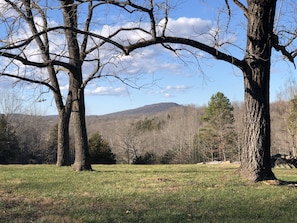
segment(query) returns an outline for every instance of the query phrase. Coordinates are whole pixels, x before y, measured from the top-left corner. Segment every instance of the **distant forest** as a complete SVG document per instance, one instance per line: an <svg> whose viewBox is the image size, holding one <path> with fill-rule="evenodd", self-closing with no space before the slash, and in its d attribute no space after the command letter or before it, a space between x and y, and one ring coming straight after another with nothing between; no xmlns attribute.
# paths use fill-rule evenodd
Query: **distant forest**
<svg viewBox="0 0 297 223"><path fill-rule="evenodd" d="M123 112L100 116L87 116L87 128L90 140L98 139L96 146L105 146L105 154L99 149L97 153L93 151L94 156L104 156L109 162L95 158L94 163L148 164L161 163L195 163L219 160L239 161L240 145L242 134L242 109L242 103L232 103L234 119L233 126L235 133L230 147L225 146L224 157L215 137L210 138L204 133L210 130L202 118L205 114L206 107L184 106L172 103L161 103ZM56 160L56 133L57 116L19 115L1 115L0 131L0 163L47 163L54 164ZM288 130L288 122L290 114L290 102L279 101L271 104L271 116L272 154L280 153L285 154L291 153L295 138ZM73 136L71 136L71 144L73 149ZM70 151L70 156L73 160L73 151ZM201 140L203 136L205 140ZM71 126L70 131L72 135Z"/></svg>

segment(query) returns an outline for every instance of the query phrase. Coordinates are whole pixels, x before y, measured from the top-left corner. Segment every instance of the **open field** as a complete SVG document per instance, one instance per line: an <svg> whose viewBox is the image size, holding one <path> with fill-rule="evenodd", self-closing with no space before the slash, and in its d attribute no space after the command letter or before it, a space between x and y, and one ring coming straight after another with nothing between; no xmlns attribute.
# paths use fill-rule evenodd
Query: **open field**
<svg viewBox="0 0 297 223"><path fill-rule="evenodd" d="M236 165L157 165L149 166L127 165L93 165L94 172L73 172L70 167L59 167L48 165L14 165L0 166L0 222L92 222L121 223L156 222L160 223L167 222L173 223L190 222L274 222L297 222L296 208L297 194L297 188L290 186L274 186L263 183L251 184L239 178ZM278 179L289 181L297 181L297 174L296 169L274 169Z"/></svg>

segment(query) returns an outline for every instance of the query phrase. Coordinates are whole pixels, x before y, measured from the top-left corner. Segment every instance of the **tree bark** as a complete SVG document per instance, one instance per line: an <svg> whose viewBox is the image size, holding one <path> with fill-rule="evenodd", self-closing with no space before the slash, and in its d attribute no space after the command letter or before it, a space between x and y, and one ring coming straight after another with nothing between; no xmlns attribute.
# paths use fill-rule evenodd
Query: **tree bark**
<svg viewBox="0 0 297 223"><path fill-rule="evenodd" d="M57 160L56 165L59 166L67 166L71 165L70 155L69 142L69 131L70 113L71 115L70 111L68 111L62 110L64 111L59 111L58 124L58 141L57 156Z"/></svg>
<svg viewBox="0 0 297 223"><path fill-rule="evenodd" d="M273 29L275 10L276 4L276 0L266 0L261 1L249 0L248 3L248 20L247 43L245 59L246 65L243 70L244 74L244 87L245 91L244 98L244 127L245 125L241 161L241 174L246 178L255 182L265 180L272 180L276 179L271 169L270 154L270 146L271 142L270 133L270 102L269 97L271 56Z"/></svg>
<svg viewBox="0 0 297 223"><path fill-rule="evenodd" d="M76 171L88 170L92 170L89 157L88 148L88 142L86 126L85 117L85 109L84 92L82 72L82 66L83 62L80 57L80 50L77 37L77 33L69 29L65 29L65 34L68 48L69 58L69 63L71 67L69 71L69 79L70 81L69 92L71 92L72 100L72 113L74 125L75 155L75 159L73 167ZM64 23L66 27L77 28L77 6L73 0L68 0L66 1L60 1L63 7L63 11Z"/></svg>
<svg viewBox="0 0 297 223"><path fill-rule="evenodd" d="M92 168L90 162L89 154L88 149L88 141L86 128L85 115L84 89L83 88L81 89L77 87L73 88L73 98L74 100L72 106L72 115L74 127L74 131L75 151L75 160L73 166L73 168L77 171L88 170L92 170Z"/></svg>

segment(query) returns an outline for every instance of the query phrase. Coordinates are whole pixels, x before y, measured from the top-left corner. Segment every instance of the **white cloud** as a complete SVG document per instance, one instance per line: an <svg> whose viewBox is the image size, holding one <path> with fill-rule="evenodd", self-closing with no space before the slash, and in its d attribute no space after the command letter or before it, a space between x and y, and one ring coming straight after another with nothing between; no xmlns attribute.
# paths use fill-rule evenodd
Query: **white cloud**
<svg viewBox="0 0 297 223"><path fill-rule="evenodd" d="M184 93L188 90L192 88L191 86L183 85L168 85L163 88L157 91L152 92L152 91L149 93L155 94L159 94L164 96L165 97L175 97L173 96L179 93Z"/></svg>
<svg viewBox="0 0 297 223"><path fill-rule="evenodd" d="M97 87L93 89L87 89L85 92L86 94L91 95L95 95L108 96L106 95L113 96L124 96L128 94L127 89L123 87L115 87L117 88L109 87Z"/></svg>
<svg viewBox="0 0 297 223"><path fill-rule="evenodd" d="M147 48L142 48L135 51L128 56L124 56L118 49L114 51L114 47L111 48L101 49L101 55L103 55L101 61L108 62L106 61L112 62L110 67L108 64L104 69L109 73L126 74L135 75L140 73L143 74L151 74L157 72L164 72L174 74L180 74L184 73L184 66L187 61L193 61L193 55L197 56L197 58L201 58L204 54L199 50L191 48L190 50L193 54L189 53L189 51L178 51L179 55L179 58L174 54L158 44ZM211 20L205 20L198 18L193 18L181 17L177 19L173 19L169 18L167 28L166 35L178 36L186 38L191 38L201 42L211 44L212 24ZM141 31L131 31L127 32L120 32L115 39L120 40L123 44L130 43L135 43L148 38L148 34ZM95 32L108 36L111 33L120 28L120 25L115 26L104 25L102 29ZM122 27L141 27L149 31L150 29L150 24L146 23L136 23L128 22L124 24L121 24ZM189 49L189 47L178 44L171 44L172 48ZM161 20L158 25L160 34L164 25L164 20ZM114 52L112 61L110 60L111 52Z"/></svg>
<svg viewBox="0 0 297 223"><path fill-rule="evenodd" d="M173 97L168 93L165 93L164 96L167 98Z"/></svg>
<svg viewBox="0 0 297 223"><path fill-rule="evenodd" d="M210 32L212 28L212 22L209 20L204 20L200 18L195 18L182 17L175 19L169 18L166 29L166 35L182 37L187 38L191 38L196 40L205 42L208 38L207 36ZM148 33L140 30L141 29L130 31L120 31L117 35L113 37L114 40L119 41L124 44L135 43L139 41L142 41L146 39L150 39L152 37L148 34L150 31L150 23L128 22L124 23L119 21L118 25L104 25L99 29L93 31L103 36L107 37L121 28L134 28L138 27L144 30L148 31ZM160 36L165 24L165 20L163 18L157 25L157 31Z"/></svg>
<svg viewBox="0 0 297 223"><path fill-rule="evenodd" d="M191 38L202 41L204 39L206 34L210 31L212 25L210 20L203 20L199 18L193 18L181 17L177 19L173 19L169 18L167 26L166 35L169 35L182 37L187 38ZM160 30L164 27L165 20L161 20L159 24Z"/></svg>
<svg viewBox="0 0 297 223"><path fill-rule="evenodd" d="M128 92L126 88L124 87L98 87L94 84L90 84L86 90L85 88L85 94L87 95L91 95L108 96L124 96L128 95ZM61 92L62 91L68 91L69 85L64 85L60 87Z"/></svg>
<svg viewBox="0 0 297 223"><path fill-rule="evenodd" d="M62 85L64 86L60 86L60 90L63 91L64 91L69 89L69 85Z"/></svg>
<svg viewBox="0 0 297 223"><path fill-rule="evenodd" d="M184 85L179 85L173 86L169 85L164 89L168 90L183 91L188 89L191 87Z"/></svg>

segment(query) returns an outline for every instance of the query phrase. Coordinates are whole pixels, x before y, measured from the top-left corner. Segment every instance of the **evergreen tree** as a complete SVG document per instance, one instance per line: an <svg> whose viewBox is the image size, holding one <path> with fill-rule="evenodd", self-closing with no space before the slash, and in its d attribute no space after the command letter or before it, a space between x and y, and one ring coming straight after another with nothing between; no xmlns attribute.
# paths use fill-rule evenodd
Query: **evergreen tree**
<svg viewBox="0 0 297 223"><path fill-rule="evenodd" d="M1 115L0 118L0 163L2 164L17 163L21 162L21 152L19 147L18 144L15 133L9 125L5 116L6 115Z"/></svg>
<svg viewBox="0 0 297 223"><path fill-rule="evenodd" d="M205 114L203 115L202 119L208 123L213 126L220 125L224 125L233 124L234 120L233 111L233 107L230 102L228 98L222 93L221 92L217 92L216 94L212 96L205 110Z"/></svg>
<svg viewBox="0 0 297 223"><path fill-rule="evenodd" d="M50 133L48 142L47 147L46 147L44 152L43 153L43 162L46 163L56 163L57 158L58 142L58 125L56 124L53 129L52 129Z"/></svg>
<svg viewBox="0 0 297 223"><path fill-rule="evenodd" d="M107 141L105 141L99 133L96 133L90 138L89 143L89 150L91 162L93 164L114 164L116 163L115 154L113 153L112 152L110 147Z"/></svg>
<svg viewBox="0 0 297 223"><path fill-rule="evenodd" d="M195 147L194 150L195 156L200 162L202 157L204 162L205 161L223 160L232 159L234 151L235 145L235 140L236 136L233 124L234 122L233 107L228 98L227 98L223 93L219 92L212 96L205 110L204 114L201 119L206 123L204 127L199 130L194 139L194 143Z"/></svg>
<svg viewBox="0 0 297 223"><path fill-rule="evenodd" d="M167 150L163 156L162 157L160 163L163 164L170 164L173 160L176 154L175 155L175 151L171 150Z"/></svg>

